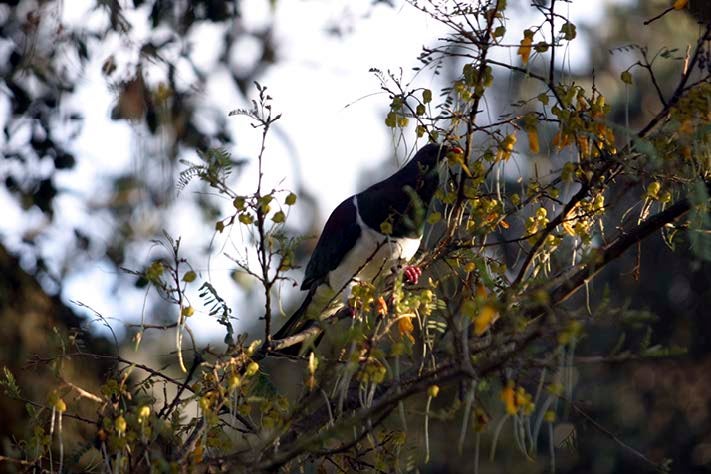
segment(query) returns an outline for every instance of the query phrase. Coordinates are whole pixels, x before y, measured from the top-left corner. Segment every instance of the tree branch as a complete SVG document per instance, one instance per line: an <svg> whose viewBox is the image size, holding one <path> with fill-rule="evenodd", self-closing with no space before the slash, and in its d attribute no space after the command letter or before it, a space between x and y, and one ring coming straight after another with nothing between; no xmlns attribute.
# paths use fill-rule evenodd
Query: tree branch
<svg viewBox="0 0 711 474"><path fill-rule="evenodd" d="M648 218L633 229L622 235L599 251L594 257L593 261L576 270L572 274L569 272L558 277L544 287L554 288L551 293L551 303L555 305L564 302L578 290L584 283L592 278L609 263L620 256L626 250L649 235L682 216L689 211L691 206L688 199L683 199L665 210Z"/></svg>

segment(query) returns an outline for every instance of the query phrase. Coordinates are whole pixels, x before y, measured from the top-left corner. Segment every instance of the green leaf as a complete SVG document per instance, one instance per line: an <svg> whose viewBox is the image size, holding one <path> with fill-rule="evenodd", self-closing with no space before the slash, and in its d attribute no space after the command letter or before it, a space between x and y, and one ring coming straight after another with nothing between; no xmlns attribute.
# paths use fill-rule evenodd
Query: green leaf
<svg viewBox="0 0 711 474"><path fill-rule="evenodd" d="M463 302L461 309L461 315L465 318L472 320L477 316L478 310L476 303L472 299L468 299Z"/></svg>
<svg viewBox="0 0 711 474"><path fill-rule="evenodd" d="M155 260L149 267L145 272L145 276L150 282L155 283L159 282L161 277L165 270L162 261Z"/></svg>
<svg viewBox="0 0 711 474"><path fill-rule="evenodd" d="M569 22L568 22L561 26L561 33L563 34L563 38L566 40L570 41L572 40L577 36L576 27L575 25Z"/></svg>
<svg viewBox="0 0 711 474"><path fill-rule="evenodd" d="M283 223L285 220L285 215L283 211L277 211L272 217L272 221L276 223Z"/></svg>
<svg viewBox="0 0 711 474"><path fill-rule="evenodd" d="M546 42L542 41L536 44L534 48L536 52L540 53L544 53L549 49L549 45Z"/></svg>
<svg viewBox="0 0 711 474"><path fill-rule="evenodd" d="M631 85L632 83L632 76L630 72L628 71L623 71L620 76L621 80L626 84Z"/></svg>
<svg viewBox="0 0 711 474"><path fill-rule="evenodd" d="M4 392L8 397L15 398L20 398L21 393L13 374L8 368L4 366L2 375L0 378L0 387L4 388Z"/></svg>
<svg viewBox="0 0 711 474"><path fill-rule="evenodd" d="M426 104L430 103L432 100L432 91L428 89L424 89L422 94L423 98L423 102Z"/></svg>
<svg viewBox="0 0 711 474"><path fill-rule="evenodd" d="M429 215L428 219L428 223L431 224L435 224L441 220L443 215L439 212L433 212Z"/></svg>
<svg viewBox="0 0 711 474"><path fill-rule="evenodd" d="M397 117L395 113L393 112L389 112L387 116L386 115L385 124L390 128L395 128L397 124Z"/></svg>
<svg viewBox="0 0 711 474"><path fill-rule="evenodd" d="M191 271L186 272L183 277L182 280L187 283L193 282L196 278L196 276L197 276L195 272L191 270Z"/></svg>
<svg viewBox="0 0 711 474"><path fill-rule="evenodd" d="M233 206L238 210L242 211L245 207L246 201L245 197L241 196L237 196L233 201Z"/></svg>

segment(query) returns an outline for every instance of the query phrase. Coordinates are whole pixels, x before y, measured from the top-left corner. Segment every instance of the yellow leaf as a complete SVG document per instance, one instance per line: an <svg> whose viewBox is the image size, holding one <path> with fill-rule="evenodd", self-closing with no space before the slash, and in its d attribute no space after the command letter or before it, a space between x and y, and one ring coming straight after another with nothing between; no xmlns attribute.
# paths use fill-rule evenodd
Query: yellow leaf
<svg viewBox="0 0 711 474"><path fill-rule="evenodd" d="M123 416L119 416L115 421L115 427L117 432L121 434L122 434L126 431L127 425L125 418Z"/></svg>
<svg viewBox="0 0 711 474"><path fill-rule="evenodd" d="M495 307L490 304L485 304L479 312L474 322L475 328L475 334L480 337L498 318L498 313L495 308Z"/></svg>
<svg viewBox="0 0 711 474"><path fill-rule="evenodd" d="M411 333L414 331L414 327L411 316L401 316L398 320L398 328L400 333L402 337L406 337L413 343L415 342L414 338Z"/></svg>
<svg viewBox="0 0 711 474"><path fill-rule="evenodd" d="M571 236L575 236L577 234L576 233L570 221L562 222L562 226L564 230L567 234Z"/></svg>
<svg viewBox="0 0 711 474"><path fill-rule="evenodd" d="M447 156L448 162L452 165L459 165L468 177L471 177L472 175L466 164L462 151L458 147L448 153Z"/></svg>
<svg viewBox="0 0 711 474"><path fill-rule="evenodd" d="M376 301L376 310L378 314L382 316L383 315L387 314L388 310L388 308L387 304L382 296L380 296Z"/></svg>
<svg viewBox="0 0 711 474"><path fill-rule="evenodd" d="M570 144L570 137L568 134L561 131L558 131L552 140L552 144L557 151L562 150Z"/></svg>
<svg viewBox="0 0 711 474"><path fill-rule="evenodd" d="M581 157L585 158L589 156L589 150L590 150L588 137L581 135L576 137L578 148L580 152Z"/></svg>
<svg viewBox="0 0 711 474"><path fill-rule="evenodd" d="M524 388L519 386L515 393L515 401L516 407L526 415L530 415L533 411L535 407L532 400L532 396L526 392Z"/></svg>
<svg viewBox="0 0 711 474"><path fill-rule="evenodd" d="M540 149L539 143L539 139L538 134L536 129L534 129L527 132L529 143L530 151L535 154L539 153Z"/></svg>
<svg viewBox="0 0 711 474"><path fill-rule="evenodd" d="M517 140L515 133L510 133L512 134L507 135L504 140L502 144L505 151L509 152L513 151L514 145L516 144Z"/></svg>
<svg viewBox="0 0 711 474"><path fill-rule="evenodd" d="M647 188L646 197L653 200L657 200L658 199L658 195L661 189L661 184L657 181L653 181L655 182L650 183Z"/></svg>
<svg viewBox="0 0 711 474"><path fill-rule="evenodd" d="M212 402L209 393L208 394L208 395L201 397L199 401L199 405L201 409L205 412L209 412Z"/></svg>
<svg viewBox="0 0 711 474"><path fill-rule="evenodd" d="M148 405L145 405L141 406L138 412L138 418L140 422L142 422L146 420L150 415L150 408Z"/></svg>
<svg viewBox="0 0 711 474"><path fill-rule="evenodd" d="M253 361L248 364L244 374L246 377L250 377L255 375L258 372L259 368L259 363Z"/></svg>
<svg viewBox="0 0 711 474"><path fill-rule="evenodd" d="M517 139L515 133L510 133L512 134L507 135L504 139L499 145L496 157L497 157L497 160L508 160L510 157L516 143Z"/></svg>
<svg viewBox="0 0 711 474"><path fill-rule="evenodd" d="M517 411L517 407L515 402L514 381L509 380L504 388L501 392L501 399L504 403L507 414L514 415Z"/></svg>
<svg viewBox="0 0 711 474"><path fill-rule="evenodd" d="M521 41L518 49L517 54L521 56L523 66L527 65L530 55L532 47L532 43L533 41L532 37L525 36Z"/></svg>
<svg viewBox="0 0 711 474"><path fill-rule="evenodd" d="M203 459L204 452L202 443L201 445L200 443L194 450L192 453L192 457L193 461L194 464L198 464L202 463Z"/></svg>
<svg viewBox="0 0 711 474"><path fill-rule="evenodd" d="M566 215L564 221L562 222L562 226L565 232L569 235L573 237L577 235L575 228L576 223L578 222L577 218L578 216L579 206L576 204Z"/></svg>
<svg viewBox="0 0 711 474"><path fill-rule="evenodd" d="M480 283L480 284L477 285L476 290L476 296L481 300L485 300L488 296L488 291L484 285Z"/></svg>
<svg viewBox="0 0 711 474"><path fill-rule="evenodd" d="M54 407L58 412L63 413L65 412L67 408L66 404L62 398L58 398L54 404Z"/></svg>
<svg viewBox="0 0 711 474"><path fill-rule="evenodd" d="M240 377L236 374L232 374L228 380L229 391L233 391L240 387L242 382Z"/></svg>
<svg viewBox="0 0 711 474"><path fill-rule="evenodd" d="M258 339L253 341L252 341L245 351L246 354L251 357L262 343L262 339Z"/></svg>
<svg viewBox="0 0 711 474"><path fill-rule="evenodd" d="M308 370L309 374L314 375L317 369L319 360L318 359L312 351L309 356L308 365Z"/></svg>
<svg viewBox="0 0 711 474"><path fill-rule="evenodd" d="M676 0L673 5L673 8L677 10L679 10L685 8L688 2L688 0Z"/></svg>

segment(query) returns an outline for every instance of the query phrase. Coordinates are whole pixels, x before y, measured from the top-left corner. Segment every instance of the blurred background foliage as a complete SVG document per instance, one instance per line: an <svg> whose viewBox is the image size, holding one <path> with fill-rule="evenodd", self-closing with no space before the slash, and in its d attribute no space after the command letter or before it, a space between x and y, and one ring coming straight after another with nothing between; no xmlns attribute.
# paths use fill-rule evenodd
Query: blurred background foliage
<svg viewBox="0 0 711 474"><path fill-rule="evenodd" d="M17 1L1 6L0 38L3 45L2 76L4 97L10 106L3 118L4 187L25 211L40 210L44 218L34 231L23 236L23 257L25 265L39 276L59 282L88 253L93 258L108 258L116 267L126 263L126 252L132 242L154 238L164 226L165 210L175 197L175 178L180 170L178 159L194 150L204 151L211 147L228 147L236 140L225 128L227 118L212 110L204 97L208 76L225 70L242 92L276 59L269 26L259 31L245 31L240 22L239 1L168 2L157 0L128 2L98 1L87 14L86 24L64 24L61 20L63 2ZM128 121L141 141L134 167L120 176L96 176L103 184L100 194L85 204L85 212L106 218L110 230L104 239L93 239L88 229L75 228L75 245L67 249L67 259L49 269L37 244L52 222L55 207L59 197L68 190L57 185L57 177L74 169L79 159L72 151L72 142L82 125L88 103L78 104L70 99L89 72L86 66L99 58L105 84L115 94L115 105L109 113L112 119ZM222 31L216 63L198 68L189 43L184 39L190 32L206 23ZM250 68L233 64L232 49L246 37L258 42L261 53ZM215 210L205 201L201 207L206 213ZM146 35L139 30L146 26L150 29ZM244 162L236 160L236 170ZM135 26L126 17L132 15Z"/></svg>
<svg viewBox="0 0 711 474"><path fill-rule="evenodd" d="M209 75L224 70L245 96L250 85L280 59L270 24L255 32L241 25L241 1L96 0L93 14L100 20L71 25L61 23L62 1L17 0L0 2L0 98L4 138L1 142L0 186L35 224L13 248L17 256L9 255L0 239L0 363L21 374L20 385L37 389L26 394L35 400L49 380L45 371L29 363L32 354L58 350L51 336L53 329L75 335L73 341L85 350L111 352L113 340L81 331L82 320L56 296L68 273L101 260L111 262L117 270L117 291L136 282L117 269L145 265L137 251L159 236L171 214L164 212L175 199L180 159L211 147L227 148L240 139L227 131L226 120L205 103L205 84ZM711 324L707 313L711 298L711 265L680 245L674 252L656 235L605 270L590 284L588 293L576 296L569 304L571 308L584 308L586 299L603 314L603 306L628 308L624 327L603 317L580 343L577 353L575 401L578 407L620 439L655 460L673 459L672 472L703 472L711 470L711 344ZM668 6L666 1L637 0L607 6L600 23L584 31L590 68L559 71L585 87L595 82L605 92L616 123L642 124L651 117L658 92L642 71L634 70L634 87L626 88L619 78L619 71L638 60L641 46L651 54L663 48L681 47L694 42L697 21L688 14L662 16L651 29L640 26ZM71 100L89 64L99 57L106 86L116 95L111 119L130 123L141 147L132 167L120 175L91 177L102 183L103 192L81 203L89 218L86 228L73 228L73 238L59 261L47 262L43 249L57 223L54 217L63 196L73 191L57 183L88 157L77 154L72 145L84 122L86 104ZM559 443L558 472L602 473L643 471L647 466L598 430L582 414L571 407L568 421L555 436ZM459 424L445 418L431 425L433 460L421 468L425 472L469 472L470 456L456 453ZM185 34L207 23L222 31L217 63L199 68ZM10 453L11 441L25 430L18 405L0 396L0 454ZM545 464L524 459L520 453L501 449L494 463L485 463L481 472L543 472ZM687 355L640 361L625 354L658 345L687 348ZM98 386L108 367L76 359L75 373L86 378L85 387ZM261 51L250 67L236 66L233 57L246 37ZM658 62L655 68L662 90L669 90L679 72L672 60ZM209 223L219 212L204 192L192 195ZM144 15L150 31L137 43L131 20L135 14ZM528 86L522 82L498 85L502 99ZM619 361L602 364L592 356L611 352L618 345ZM79 422L65 427L78 440L87 438ZM113 42L122 45L121 55L107 54L103 45ZM232 170L238 175L246 160L234 157ZM620 215L609 215L607 225L613 228ZM349 34L337 25L331 27L334 35ZM540 156L534 159L547 169L553 166ZM130 333L118 344L130 346ZM178 71L191 70L188 82ZM413 419L412 430L416 434L420 423ZM162 302L155 301L157 314ZM102 227L98 235L91 227Z"/></svg>

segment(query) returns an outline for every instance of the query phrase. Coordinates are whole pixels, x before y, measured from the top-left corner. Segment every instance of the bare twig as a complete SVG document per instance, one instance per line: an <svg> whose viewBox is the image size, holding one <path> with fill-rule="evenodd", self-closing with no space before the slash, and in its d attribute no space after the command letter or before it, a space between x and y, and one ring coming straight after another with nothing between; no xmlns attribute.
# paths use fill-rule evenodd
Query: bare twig
<svg viewBox="0 0 711 474"><path fill-rule="evenodd" d="M569 403L573 410L581 416L597 430L601 433L608 437L628 452L652 467L656 469L660 469L660 465L654 462L648 457L622 440L598 422L591 416L582 409L576 403L566 399L565 397L558 397Z"/></svg>

